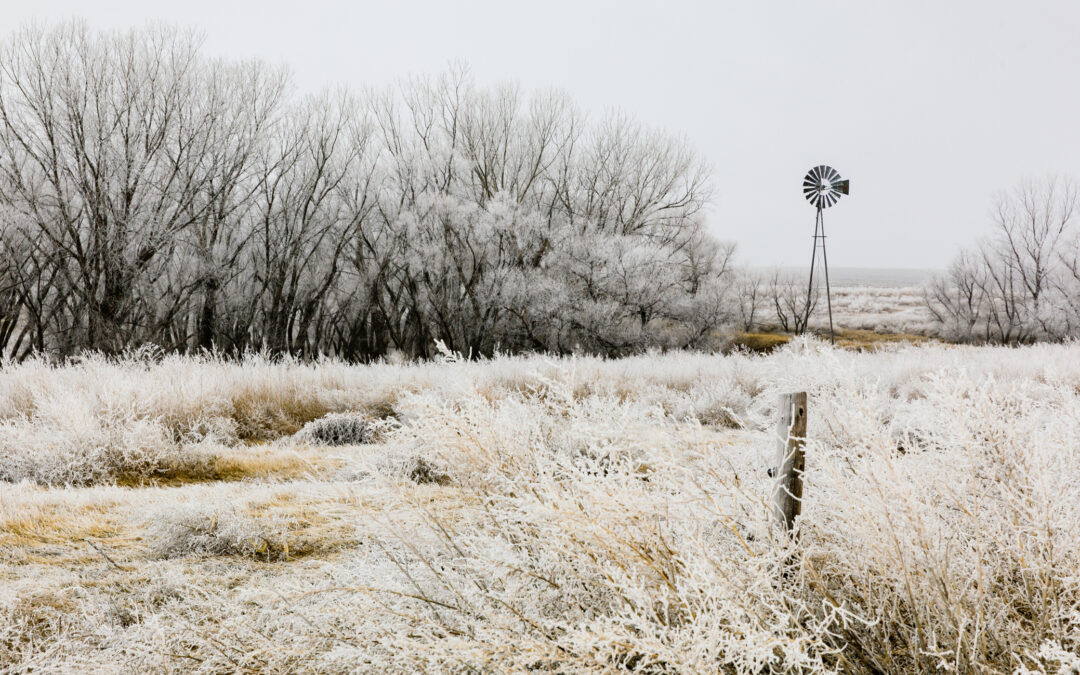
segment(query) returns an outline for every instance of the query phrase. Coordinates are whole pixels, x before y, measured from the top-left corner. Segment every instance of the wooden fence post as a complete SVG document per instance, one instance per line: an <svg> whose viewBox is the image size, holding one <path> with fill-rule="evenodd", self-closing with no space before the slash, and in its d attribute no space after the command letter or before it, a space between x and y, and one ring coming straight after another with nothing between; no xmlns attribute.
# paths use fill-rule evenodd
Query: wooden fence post
<svg viewBox="0 0 1080 675"><path fill-rule="evenodd" d="M784 524L786 531L792 530L796 518L801 512L803 489L803 473L805 466L804 446L807 426L807 392L781 394L779 398L777 431L778 441L778 457L776 467L776 482L773 493L773 514L776 521Z"/></svg>

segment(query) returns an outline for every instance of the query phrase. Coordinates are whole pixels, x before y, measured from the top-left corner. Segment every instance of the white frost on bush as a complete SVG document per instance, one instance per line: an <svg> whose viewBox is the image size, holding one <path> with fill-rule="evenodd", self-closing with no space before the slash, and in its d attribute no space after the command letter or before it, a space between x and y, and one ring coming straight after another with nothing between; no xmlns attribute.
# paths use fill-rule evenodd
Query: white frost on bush
<svg viewBox="0 0 1080 675"><path fill-rule="evenodd" d="M382 428L386 425L381 425L367 416L357 413L331 413L319 419L309 422L293 437L297 440L318 445L334 446L367 444L376 441Z"/></svg>

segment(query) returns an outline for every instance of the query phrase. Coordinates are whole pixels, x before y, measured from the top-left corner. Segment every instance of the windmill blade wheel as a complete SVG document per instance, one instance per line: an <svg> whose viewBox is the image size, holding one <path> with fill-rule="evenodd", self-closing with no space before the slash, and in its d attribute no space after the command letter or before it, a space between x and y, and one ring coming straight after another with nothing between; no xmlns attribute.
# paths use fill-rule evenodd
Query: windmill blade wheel
<svg viewBox="0 0 1080 675"><path fill-rule="evenodd" d="M823 209L830 207L836 203L842 195L849 194L849 181L842 179L839 173L832 167L825 165L818 165L808 171L803 180L803 195L814 207Z"/></svg>

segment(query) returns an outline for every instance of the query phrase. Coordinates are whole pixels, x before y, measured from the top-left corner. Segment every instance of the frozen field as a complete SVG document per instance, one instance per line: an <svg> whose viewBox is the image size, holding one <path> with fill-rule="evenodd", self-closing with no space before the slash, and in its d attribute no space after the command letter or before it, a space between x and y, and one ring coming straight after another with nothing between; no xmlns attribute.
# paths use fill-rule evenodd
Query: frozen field
<svg viewBox="0 0 1080 675"><path fill-rule="evenodd" d="M0 672L643 672L1068 672L1080 662L1080 344L1013 349L934 346L855 354L800 340L767 357L672 354L621 360L518 358L408 366L272 363L254 358L241 364L179 358L94 362L59 368L32 361L0 372ZM810 414L805 506L797 549L768 526L777 394L807 389ZM304 426L334 411L351 413L322 423Z"/></svg>
<svg viewBox="0 0 1080 675"><path fill-rule="evenodd" d="M833 288L833 301L834 324L840 328L860 330L871 330L881 333L927 334L931 329L930 317L923 300L923 291L921 287L839 286ZM828 321L825 303L821 302L811 323L820 326L827 326Z"/></svg>
<svg viewBox="0 0 1080 675"><path fill-rule="evenodd" d="M923 287L931 278L936 270L873 268L840 268L829 270L833 299L834 325L838 328L858 330L871 330L879 333L928 334L932 331L931 318L923 300ZM823 297L811 320L811 324L819 328L828 328L828 316ZM801 270L796 273L805 277L807 270Z"/></svg>

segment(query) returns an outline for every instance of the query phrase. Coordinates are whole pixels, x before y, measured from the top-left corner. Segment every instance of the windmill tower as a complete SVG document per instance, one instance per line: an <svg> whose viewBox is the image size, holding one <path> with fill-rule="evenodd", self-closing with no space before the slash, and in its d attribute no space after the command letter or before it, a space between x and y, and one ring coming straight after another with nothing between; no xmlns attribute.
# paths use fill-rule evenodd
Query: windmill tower
<svg viewBox="0 0 1080 675"><path fill-rule="evenodd" d="M831 290L829 284L828 268L823 220L823 210L835 204L841 196L849 194L849 181L842 179L837 171L830 166L820 165L811 169L804 178L803 185L804 197L816 208L815 229L808 290L804 315L803 330L806 330L812 306L814 275L818 248L820 248L824 271L829 319L830 342L835 344L831 303Z"/></svg>

